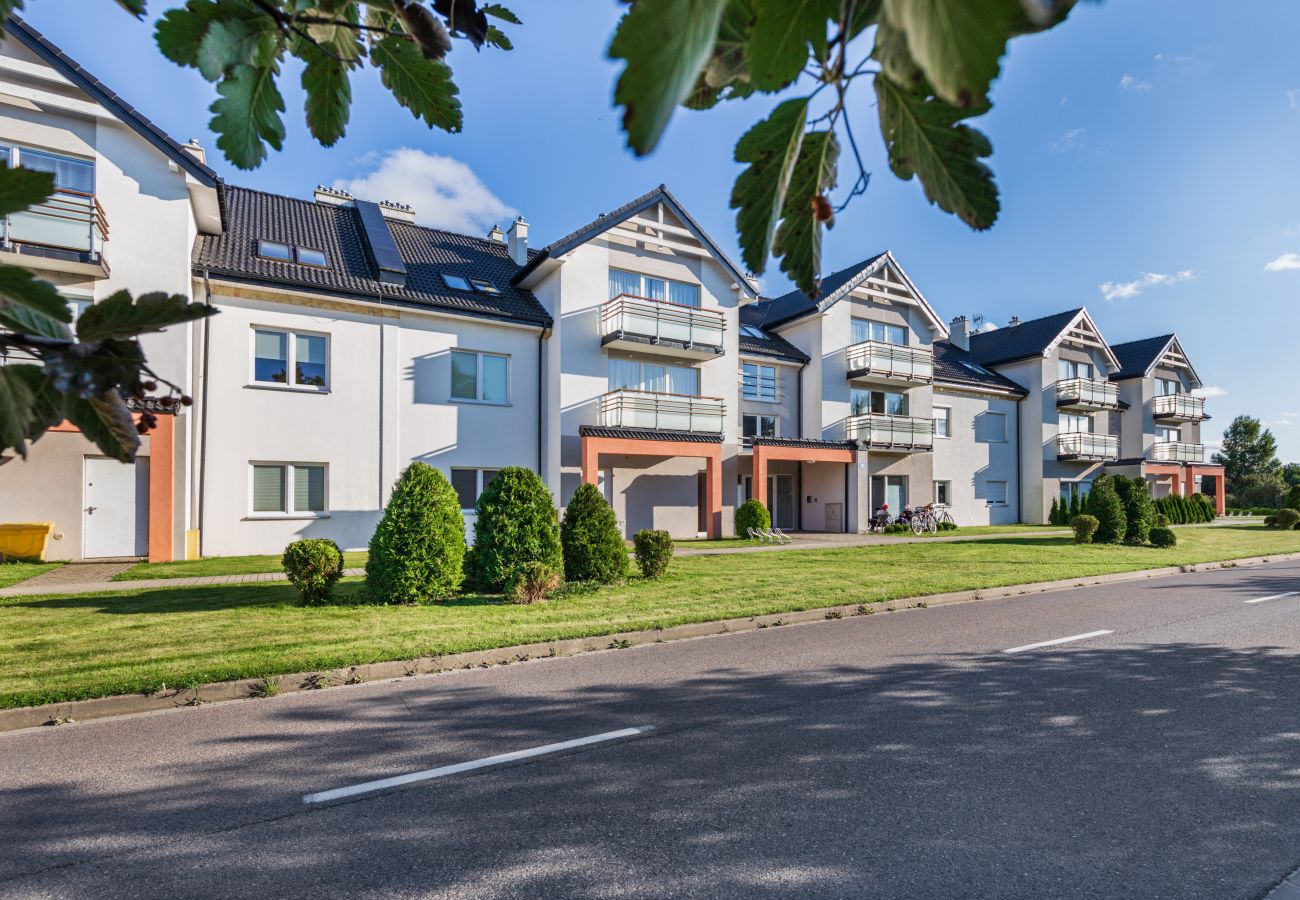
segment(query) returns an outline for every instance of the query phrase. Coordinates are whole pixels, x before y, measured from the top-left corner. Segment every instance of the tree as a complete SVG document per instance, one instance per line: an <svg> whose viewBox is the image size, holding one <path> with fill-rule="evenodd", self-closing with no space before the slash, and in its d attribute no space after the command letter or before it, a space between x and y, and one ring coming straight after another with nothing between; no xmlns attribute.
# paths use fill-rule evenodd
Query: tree
<svg viewBox="0 0 1300 900"><path fill-rule="evenodd" d="M417 603L447 599L456 594L462 585L465 548L464 521L458 496L443 474L428 464L418 461L410 464L397 479L382 518L370 541L366 572L367 593L376 602Z"/></svg>
<svg viewBox="0 0 1300 900"><path fill-rule="evenodd" d="M1148 541L1150 532L1155 523L1156 511L1150 495L1150 490L1144 478L1139 477L1130 479L1122 476L1115 476L1115 487L1123 503L1126 522L1124 542L1133 545L1145 545Z"/></svg>
<svg viewBox="0 0 1300 900"><path fill-rule="evenodd" d="M1245 486L1242 479L1254 475L1269 475L1278 476L1282 467L1276 456L1276 440L1269 430L1265 429L1259 419L1241 414L1235 418L1224 431L1222 449L1212 456L1212 462L1224 466L1226 489L1229 494L1241 494Z"/></svg>
<svg viewBox="0 0 1300 900"><path fill-rule="evenodd" d="M560 532L564 561L564 574L567 581L593 581L601 583L611 583L627 577L629 566L628 553L613 510L595 485L585 482L578 487L566 508Z"/></svg>
<svg viewBox="0 0 1300 900"><path fill-rule="evenodd" d="M1088 514L1096 518L1099 524L1094 540L1095 543L1118 543L1124 539L1127 531L1127 522L1124 507L1111 476L1102 474L1093 481L1086 503Z"/></svg>
<svg viewBox="0 0 1300 900"><path fill-rule="evenodd" d="M1260 507L1275 508L1279 506L1286 493L1286 485L1276 473L1251 473L1238 478L1235 483L1235 491L1230 491L1229 496L1231 504L1235 507Z"/></svg>
<svg viewBox="0 0 1300 900"><path fill-rule="evenodd" d="M1283 479L1289 486L1294 487L1300 486L1300 463L1293 462L1285 464L1282 468L1281 474Z"/></svg>
<svg viewBox="0 0 1300 900"><path fill-rule="evenodd" d="M508 583L517 569L525 563L538 561L556 573L564 570L564 562L556 519L556 510L549 490L536 472L522 467L505 467L486 487L477 501L472 574L478 585L486 589L499 589Z"/></svg>

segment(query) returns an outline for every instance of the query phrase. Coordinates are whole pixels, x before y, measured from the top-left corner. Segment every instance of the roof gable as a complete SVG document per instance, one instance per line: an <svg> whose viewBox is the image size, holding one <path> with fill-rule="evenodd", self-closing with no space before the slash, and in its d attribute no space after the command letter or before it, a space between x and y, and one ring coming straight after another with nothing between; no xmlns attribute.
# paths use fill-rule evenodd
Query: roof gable
<svg viewBox="0 0 1300 900"><path fill-rule="evenodd" d="M1114 345L1112 348L1120 362L1120 370L1110 376L1113 381L1150 376L1157 367L1163 365L1169 368L1185 369L1194 387L1200 387L1202 383L1183 350L1176 334L1168 334Z"/></svg>
<svg viewBox="0 0 1300 900"><path fill-rule="evenodd" d="M936 341L933 346L934 352L934 370L936 384L947 384L956 386L1027 395L1028 391L1023 386L1001 374L986 368L977 362L970 352L964 350L948 341Z"/></svg>
<svg viewBox="0 0 1300 900"><path fill-rule="evenodd" d="M1112 371L1118 371L1120 364L1113 351L1107 344L1085 308L1082 307L989 331L973 333L970 339L971 354L983 365L996 365L1034 357L1046 357L1061 344L1070 341L1101 351Z"/></svg>

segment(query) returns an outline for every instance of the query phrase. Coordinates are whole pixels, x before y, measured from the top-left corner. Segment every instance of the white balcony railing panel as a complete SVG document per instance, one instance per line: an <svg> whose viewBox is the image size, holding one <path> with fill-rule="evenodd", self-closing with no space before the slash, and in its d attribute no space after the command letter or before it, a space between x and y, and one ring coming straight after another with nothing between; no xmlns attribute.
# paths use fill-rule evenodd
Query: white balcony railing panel
<svg viewBox="0 0 1300 900"><path fill-rule="evenodd" d="M722 348L725 320L722 311L624 295L620 295L601 307L600 321L602 337L621 333L646 338L656 342L671 342L687 346L698 345Z"/></svg>
<svg viewBox="0 0 1300 900"><path fill-rule="evenodd" d="M1151 461L1161 461L1199 463L1204 462L1205 453L1203 444L1184 442L1158 442L1152 445L1150 456Z"/></svg>
<svg viewBox="0 0 1300 900"><path fill-rule="evenodd" d="M600 419L603 426L711 433L722 433L724 425L725 405L721 398L702 397L622 389L608 392L600 398Z"/></svg>
<svg viewBox="0 0 1300 900"><path fill-rule="evenodd" d="M1076 378L1058 382L1056 388L1057 404L1093 408L1111 408L1119 406L1119 396L1118 385L1112 382L1094 379Z"/></svg>
<svg viewBox="0 0 1300 900"><path fill-rule="evenodd" d="M929 419L870 413L850 416L846 422L846 432L849 440L863 441L872 446L917 449L929 449L933 447L933 421Z"/></svg>
<svg viewBox="0 0 1300 900"><path fill-rule="evenodd" d="M1159 418L1176 418L1191 421L1205 418L1205 398L1193 396L1189 394L1168 394L1154 397L1151 402L1153 416Z"/></svg>
<svg viewBox="0 0 1300 900"><path fill-rule="evenodd" d="M1119 438L1115 435L1080 432L1069 432L1058 435L1057 442L1058 457L1092 459L1117 459L1119 454Z"/></svg>
<svg viewBox="0 0 1300 900"><path fill-rule="evenodd" d="M58 189L47 200L24 211L13 213L0 222L4 243L25 243L59 248L100 255L108 235L108 224L102 208L94 195L72 190Z"/></svg>
<svg viewBox="0 0 1300 900"><path fill-rule="evenodd" d="M851 373L866 373L880 377L927 383L933 381L934 369L934 358L932 349L902 346L879 341L869 340L850 345L846 351L847 370Z"/></svg>

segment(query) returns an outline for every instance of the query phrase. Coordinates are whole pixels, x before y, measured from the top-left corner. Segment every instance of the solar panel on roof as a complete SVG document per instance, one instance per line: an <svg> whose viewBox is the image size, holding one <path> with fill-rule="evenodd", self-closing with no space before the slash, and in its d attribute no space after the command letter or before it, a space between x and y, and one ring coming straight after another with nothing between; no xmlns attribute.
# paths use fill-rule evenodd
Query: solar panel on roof
<svg viewBox="0 0 1300 900"><path fill-rule="evenodd" d="M371 259L376 268L378 281L389 284L405 285L406 281L407 269L390 231L387 223L377 203L370 201L356 200L355 204Z"/></svg>

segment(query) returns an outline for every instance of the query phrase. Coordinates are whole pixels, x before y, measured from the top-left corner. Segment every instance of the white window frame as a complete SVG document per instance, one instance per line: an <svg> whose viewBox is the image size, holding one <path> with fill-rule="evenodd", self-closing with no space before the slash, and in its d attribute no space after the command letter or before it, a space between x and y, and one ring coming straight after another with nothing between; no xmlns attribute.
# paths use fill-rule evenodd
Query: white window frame
<svg viewBox="0 0 1300 900"><path fill-rule="evenodd" d="M1092 434L1096 433L1096 418L1090 414L1058 412L1058 433L1083 433ZM1085 424L1086 428L1074 427Z"/></svg>
<svg viewBox="0 0 1300 900"><path fill-rule="evenodd" d="M1009 506L1009 482L1005 480L986 480L986 495L990 493L993 485L1002 485L1002 500L996 500L986 496L986 505L990 507L996 507L1003 508Z"/></svg>
<svg viewBox="0 0 1300 900"><path fill-rule="evenodd" d="M756 432L755 437L761 436L761 427L763 418L772 420L772 433L771 437L776 438L780 436L780 417L772 413L742 413L741 418L741 430L740 434L742 446L750 447L744 432L744 420L748 418L752 418L756 419Z"/></svg>
<svg viewBox="0 0 1300 900"><path fill-rule="evenodd" d="M1167 396L1178 395L1183 392L1183 386L1181 380L1161 377L1154 378L1156 396ZM1167 386L1172 386L1173 390L1169 391L1163 390Z"/></svg>
<svg viewBox="0 0 1300 900"><path fill-rule="evenodd" d="M93 196L96 194L98 185L98 167L96 158L79 155L16 142L0 141L0 160L7 164L9 168L16 168L22 166L22 155L25 150L35 153L85 164L91 166L93 187L89 193Z"/></svg>
<svg viewBox="0 0 1300 900"><path fill-rule="evenodd" d="M1008 443L1007 423L1008 417L1006 413L991 411L986 411L980 415L988 421L994 421L994 417L1002 423L1001 434L1001 438L987 438L980 442L987 443Z"/></svg>
<svg viewBox="0 0 1300 900"><path fill-rule="evenodd" d="M905 347L910 345L910 330L908 326L895 323L885 322L863 316L851 316L851 338L853 327L858 323L863 323L867 336L864 340L895 346ZM896 342L888 339L891 329L901 330L902 342ZM875 333L879 328L879 336ZM852 343L859 343L862 341L855 341Z"/></svg>
<svg viewBox="0 0 1300 900"><path fill-rule="evenodd" d="M330 517L330 467L328 463L299 461L295 462L280 460L259 460L249 460L247 467L247 483L246 518L252 520L284 520L321 519ZM254 469L258 466L275 466L284 469L285 499L285 511L254 511ZM292 511L294 487L294 470L300 467L320 468L324 470L323 507L322 511Z"/></svg>
<svg viewBox="0 0 1300 900"><path fill-rule="evenodd" d="M952 408L944 406L932 406L932 416L934 425L933 432L935 438L951 439L952 435ZM945 424L941 434L940 424L941 421Z"/></svg>
<svg viewBox="0 0 1300 900"><path fill-rule="evenodd" d="M689 308L703 308L703 288L701 284L696 282L687 282L662 276L654 275L623 268L611 265L610 269L626 275L634 276L640 279L639 293L635 296L639 299L662 303ZM670 285L673 284L693 288L699 301L697 304L681 304L669 299L672 293ZM645 282L646 278L664 282L664 298L660 300L653 300L646 291Z"/></svg>
<svg viewBox="0 0 1300 900"><path fill-rule="evenodd" d="M742 362L741 374L742 388L742 398L750 401L768 403L779 403L779 370L777 366L762 364L754 362ZM762 389L764 383L763 370L771 371L771 396L765 396ZM750 385L746 371L750 367L754 368L753 393L750 393Z"/></svg>
<svg viewBox="0 0 1300 900"><path fill-rule="evenodd" d="M1078 379L1095 380L1096 367L1093 363L1064 358L1058 358L1058 376L1061 381Z"/></svg>
<svg viewBox="0 0 1300 900"><path fill-rule="evenodd" d="M448 482L453 484L452 473L457 472L475 472L475 504L468 507L461 506L462 513L474 513L476 509L476 504L490 480L485 479L485 472L499 473L506 466L477 468L473 467L454 466L448 468Z"/></svg>
<svg viewBox="0 0 1300 900"><path fill-rule="evenodd" d="M1157 426L1157 437L1159 442L1170 442L1177 443L1182 441L1182 429L1179 427L1161 426Z"/></svg>
<svg viewBox="0 0 1300 900"><path fill-rule="evenodd" d="M952 484L951 480L943 479L938 479L933 482L933 500L936 505L951 507L952 503ZM942 485L944 498L940 500L940 489Z"/></svg>
<svg viewBox="0 0 1300 900"><path fill-rule="evenodd" d="M510 354L459 347L451 348L451 354L460 353L476 355L476 398L456 397L452 392L453 378L449 369L448 392L449 402L493 406L510 406L512 397L511 380L512 359ZM504 401L482 399L483 391L483 357L492 357L504 359L506 366L506 375L505 379L506 395Z"/></svg>
<svg viewBox="0 0 1300 900"><path fill-rule="evenodd" d="M248 387L256 389L282 390L311 393L329 393L332 388L332 342L330 333L302 330L273 325L252 324L249 329L249 354ZM267 381L261 381L256 378L256 336L259 331L286 335L286 367L288 379L284 384ZM296 340L298 336L324 338L326 343L325 360L325 385L296 384Z"/></svg>

